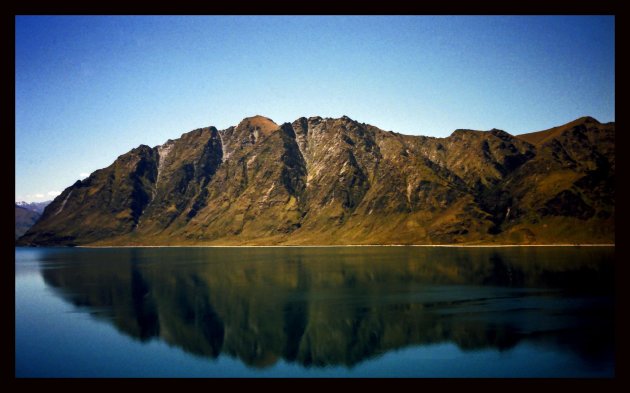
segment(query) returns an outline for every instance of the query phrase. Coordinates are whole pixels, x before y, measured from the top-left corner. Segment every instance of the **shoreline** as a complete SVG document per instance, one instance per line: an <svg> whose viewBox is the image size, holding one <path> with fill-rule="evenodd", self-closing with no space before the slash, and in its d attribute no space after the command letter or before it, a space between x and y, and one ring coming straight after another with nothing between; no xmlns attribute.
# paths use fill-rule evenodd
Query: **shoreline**
<svg viewBox="0 0 630 393"><path fill-rule="evenodd" d="M574 244L562 243L560 244L522 244L524 245L512 244L480 245L461 245L451 244L419 245L389 244L382 245L380 244L356 245L127 245L105 246L92 246L88 245L78 246L74 248L329 248L352 247L435 247L458 248L497 248L520 247L615 247L615 244Z"/></svg>

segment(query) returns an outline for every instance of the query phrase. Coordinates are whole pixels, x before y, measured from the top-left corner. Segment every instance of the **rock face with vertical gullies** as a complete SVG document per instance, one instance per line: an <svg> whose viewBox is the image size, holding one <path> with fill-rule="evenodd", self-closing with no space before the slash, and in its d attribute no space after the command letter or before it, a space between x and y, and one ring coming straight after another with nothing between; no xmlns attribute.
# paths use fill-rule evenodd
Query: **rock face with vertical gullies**
<svg viewBox="0 0 630 393"><path fill-rule="evenodd" d="M267 117L255 116L243 120L236 126L220 131L213 127L194 130L154 148L142 145L119 157L112 165L69 187L45 209L41 219L17 242L23 245L158 245L387 244L507 243L512 244L592 243L614 243L615 123L603 124L588 116L549 130L515 136L501 130L480 131L456 130L447 138L402 135L343 117L338 119L317 117L303 118L279 126Z"/></svg>

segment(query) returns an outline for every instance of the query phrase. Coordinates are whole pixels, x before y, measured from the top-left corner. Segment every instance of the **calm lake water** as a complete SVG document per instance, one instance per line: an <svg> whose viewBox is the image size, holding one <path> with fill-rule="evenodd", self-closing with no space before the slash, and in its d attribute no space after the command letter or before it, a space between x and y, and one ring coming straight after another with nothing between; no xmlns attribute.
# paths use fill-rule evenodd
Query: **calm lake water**
<svg viewBox="0 0 630 393"><path fill-rule="evenodd" d="M15 365L17 377L480 377L614 377L614 247L438 248L410 247L342 247L338 248L134 248L121 249L15 248Z"/></svg>

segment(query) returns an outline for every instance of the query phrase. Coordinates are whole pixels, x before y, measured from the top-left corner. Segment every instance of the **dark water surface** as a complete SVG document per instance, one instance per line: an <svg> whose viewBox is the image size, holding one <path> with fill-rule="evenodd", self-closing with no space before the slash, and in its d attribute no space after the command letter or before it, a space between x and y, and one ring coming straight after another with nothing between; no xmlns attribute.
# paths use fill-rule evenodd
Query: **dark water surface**
<svg viewBox="0 0 630 393"><path fill-rule="evenodd" d="M338 248L131 248L125 249L15 248L15 364L17 377L142 377L146 376L249 377L614 377L614 247L438 248L410 247L342 247Z"/></svg>

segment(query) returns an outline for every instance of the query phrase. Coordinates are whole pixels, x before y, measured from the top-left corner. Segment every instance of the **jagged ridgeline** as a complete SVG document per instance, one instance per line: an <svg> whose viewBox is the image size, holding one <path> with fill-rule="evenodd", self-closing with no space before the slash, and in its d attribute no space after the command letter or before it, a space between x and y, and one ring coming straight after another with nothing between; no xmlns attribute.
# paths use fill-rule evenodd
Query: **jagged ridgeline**
<svg viewBox="0 0 630 393"><path fill-rule="evenodd" d="M245 119L237 126L222 130L211 127L194 130L154 148L142 145L119 157L113 164L70 186L47 207L39 221L17 242L22 245L58 245L329 244L406 244L491 243L540 244L563 243L614 243L615 124L584 117L554 129L514 136L497 129L487 131L457 130L445 138L402 135L343 117L339 119L312 117L278 125L268 118L257 116Z"/></svg>

